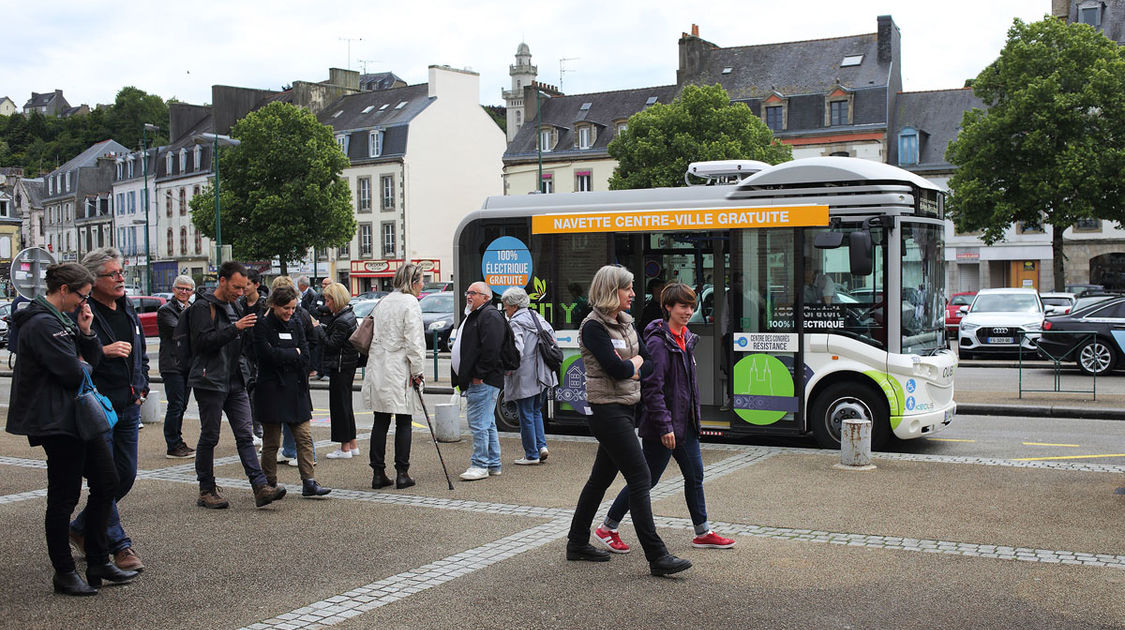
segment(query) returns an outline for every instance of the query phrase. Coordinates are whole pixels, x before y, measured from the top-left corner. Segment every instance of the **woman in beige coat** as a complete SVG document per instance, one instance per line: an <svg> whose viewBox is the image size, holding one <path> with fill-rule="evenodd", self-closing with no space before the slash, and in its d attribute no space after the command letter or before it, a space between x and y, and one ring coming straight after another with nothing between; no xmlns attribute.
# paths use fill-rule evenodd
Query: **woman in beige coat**
<svg viewBox="0 0 1125 630"><path fill-rule="evenodd" d="M408 474L412 426L412 417L420 408L418 397L414 390L414 384L422 386L425 349L423 321L417 297L423 285L422 269L412 263L399 268L394 277L395 291L381 299L371 313L374 320L373 333L362 391L365 402L374 413L370 452L370 465L373 469L372 488L377 489L394 484L399 490L416 484ZM385 456L386 440L392 413L396 418L395 459L396 478L393 482L385 474Z"/></svg>

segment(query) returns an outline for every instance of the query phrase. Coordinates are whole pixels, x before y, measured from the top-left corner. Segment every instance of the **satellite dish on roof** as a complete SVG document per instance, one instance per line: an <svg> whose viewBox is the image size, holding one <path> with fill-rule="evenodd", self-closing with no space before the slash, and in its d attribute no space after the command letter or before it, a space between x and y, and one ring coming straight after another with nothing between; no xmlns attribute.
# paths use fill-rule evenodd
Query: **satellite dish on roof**
<svg viewBox="0 0 1125 630"><path fill-rule="evenodd" d="M32 300L41 295L45 295L47 290L45 277L47 268L56 262L52 254L43 248L33 247L20 251L13 259L10 271L10 278L15 289L21 296Z"/></svg>

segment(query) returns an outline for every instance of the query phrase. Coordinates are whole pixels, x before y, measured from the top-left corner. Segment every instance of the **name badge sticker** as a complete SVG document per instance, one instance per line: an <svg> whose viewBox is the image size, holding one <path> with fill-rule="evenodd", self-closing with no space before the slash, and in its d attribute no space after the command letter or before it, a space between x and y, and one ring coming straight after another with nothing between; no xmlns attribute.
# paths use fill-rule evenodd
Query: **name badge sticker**
<svg viewBox="0 0 1125 630"><path fill-rule="evenodd" d="M283 333L279 333L279 339L284 340L292 340L293 338L292 334L287 332L281 332Z"/></svg>
<svg viewBox="0 0 1125 630"><path fill-rule="evenodd" d="M618 339L611 339L614 349L626 349L626 344L624 340Z"/></svg>

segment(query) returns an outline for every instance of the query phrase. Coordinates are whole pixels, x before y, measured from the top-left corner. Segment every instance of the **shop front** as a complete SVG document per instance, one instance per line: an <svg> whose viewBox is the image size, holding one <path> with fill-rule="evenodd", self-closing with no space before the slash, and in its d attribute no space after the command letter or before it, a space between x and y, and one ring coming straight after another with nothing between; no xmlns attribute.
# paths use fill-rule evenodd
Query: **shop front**
<svg viewBox="0 0 1125 630"><path fill-rule="evenodd" d="M391 259L387 260L354 260L350 262L349 285L352 296L369 291L389 291L393 289L392 283L394 275L406 261L402 259ZM441 277L440 261L436 259L415 259L410 262L420 265L426 282Z"/></svg>

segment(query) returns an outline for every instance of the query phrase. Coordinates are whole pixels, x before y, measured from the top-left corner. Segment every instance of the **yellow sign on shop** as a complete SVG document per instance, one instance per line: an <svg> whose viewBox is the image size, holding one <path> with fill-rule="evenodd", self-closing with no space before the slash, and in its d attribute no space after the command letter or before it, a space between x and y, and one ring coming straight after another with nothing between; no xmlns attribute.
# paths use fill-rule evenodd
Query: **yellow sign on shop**
<svg viewBox="0 0 1125 630"><path fill-rule="evenodd" d="M564 213L532 216L532 234L554 234L600 232L661 231L746 229L752 228L828 226L829 208L823 205L707 209L651 210L609 212Z"/></svg>

